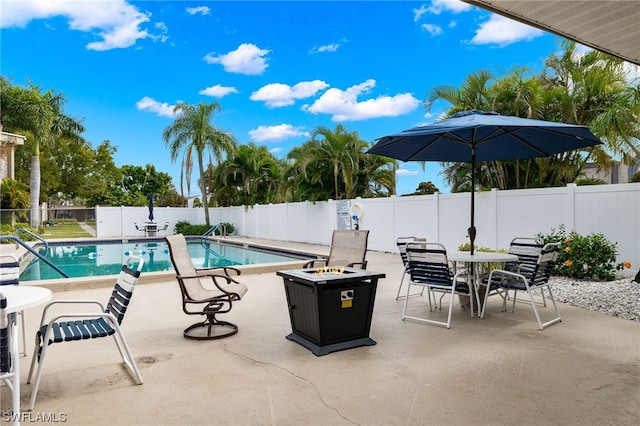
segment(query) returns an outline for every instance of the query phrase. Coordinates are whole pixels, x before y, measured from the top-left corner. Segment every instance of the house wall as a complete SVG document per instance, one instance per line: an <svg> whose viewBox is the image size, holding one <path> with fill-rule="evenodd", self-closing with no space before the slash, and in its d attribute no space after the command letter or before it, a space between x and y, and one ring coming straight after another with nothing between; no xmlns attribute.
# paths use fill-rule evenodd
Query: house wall
<svg viewBox="0 0 640 426"><path fill-rule="evenodd" d="M563 224L567 232L574 230L582 235L602 232L610 242L616 242L620 261L630 261L636 270L640 265L640 183L588 186L569 185L565 187L518 190L494 190L476 193L475 206L476 245L495 249L506 248L514 237L533 236L538 233L547 234ZM364 210L359 222L360 229L371 229L368 246L372 250L397 253L396 242L397 237L420 236L442 243L451 250L468 241L467 232L470 222L470 193L436 194L431 195L350 200L361 204ZM338 226L336 200L321 202L310 202L215 208L210 209L211 223L230 222L236 227L235 235L255 238L329 245L332 231ZM136 236L135 221L141 226L147 219L148 211L147 207L96 207L97 237ZM185 220L194 223L204 223L204 209L156 207L154 211L155 221L161 226L169 220L171 232L177 220Z"/></svg>

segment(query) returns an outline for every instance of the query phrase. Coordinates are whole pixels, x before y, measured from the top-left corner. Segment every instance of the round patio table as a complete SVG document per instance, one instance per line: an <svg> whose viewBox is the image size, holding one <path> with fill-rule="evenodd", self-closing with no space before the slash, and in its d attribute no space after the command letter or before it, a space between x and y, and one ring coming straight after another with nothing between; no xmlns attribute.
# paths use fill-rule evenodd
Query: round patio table
<svg viewBox="0 0 640 426"><path fill-rule="evenodd" d="M457 262L464 263L465 267L472 273L468 275L468 284L472 286L475 294L478 310L477 314L478 318L480 317L481 303L479 293L479 289L484 270L484 265L488 264L490 269L492 263L504 264L505 262L518 261L518 256L506 253L488 252L476 252L472 255L469 251L455 251L447 254L448 259Z"/></svg>

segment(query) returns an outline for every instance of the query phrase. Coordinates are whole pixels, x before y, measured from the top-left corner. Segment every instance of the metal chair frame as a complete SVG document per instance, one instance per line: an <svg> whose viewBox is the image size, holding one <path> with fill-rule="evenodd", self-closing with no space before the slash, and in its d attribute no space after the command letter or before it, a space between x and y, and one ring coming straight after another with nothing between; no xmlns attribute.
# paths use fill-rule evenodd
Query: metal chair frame
<svg viewBox="0 0 640 426"><path fill-rule="evenodd" d="M415 243L408 243L406 247L410 279L407 286L407 292L404 302L402 318L450 328L455 295L459 294L471 296L473 292L466 281L458 280L467 272L453 272L451 264L448 260L445 247L438 243ZM430 312L434 310L431 299L432 291L443 293L440 299L440 310L442 307L442 298L448 294L450 296L447 322L407 315L408 304L412 285L427 286ZM473 307L471 307L471 317L473 317Z"/></svg>
<svg viewBox="0 0 640 426"><path fill-rule="evenodd" d="M489 277L486 283L488 287L485 295L483 307L480 317L483 319L485 312L490 291L510 290L514 290L512 308L512 312L515 312L515 306L517 298L517 291L526 292L535 315L540 331L551 325L562 321L561 316L549 283L549 279L555 270L557 260L559 253L560 243L546 243L540 253L533 271L529 274L525 274L506 270L494 270L490 272ZM544 297L544 291L546 290L553 305L555 316L550 320L543 323L533 293L536 289L541 291ZM507 298L503 298L503 311L506 311Z"/></svg>
<svg viewBox="0 0 640 426"><path fill-rule="evenodd" d="M136 256L129 256L121 271L106 307L100 302L96 300L56 300L46 305L43 312L39 328L36 334L36 343L28 376L27 383L31 383L36 362L38 365L28 409L33 410L42 374L45 357L51 344L112 336L125 366L138 384L142 384L143 380L137 367L133 356L120 327L144 263L143 258ZM49 310L55 307L68 305L94 307L93 312L53 314L49 319Z"/></svg>

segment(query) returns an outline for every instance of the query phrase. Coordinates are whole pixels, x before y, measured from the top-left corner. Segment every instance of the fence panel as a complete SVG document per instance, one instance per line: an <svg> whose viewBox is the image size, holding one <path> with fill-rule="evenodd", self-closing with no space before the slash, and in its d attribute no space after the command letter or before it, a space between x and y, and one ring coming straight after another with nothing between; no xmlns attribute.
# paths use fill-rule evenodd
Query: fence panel
<svg viewBox="0 0 640 426"><path fill-rule="evenodd" d="M604 234L609 241L617 243L619 260L629 260L636 270L640 264L640 183L576 187L572 184L566 187L480 192L476 194L475 222L477 230L476 245L495 249L507 248L512 238L520 236L533 236L537 233L546 234L564 224L567 233L574 229L582 235L598 232ZM395 238L406 236L419 236L442 243L451 250L468 241L467 232L470 222L470 193L421 195L417 196L351 200L361 204L364 209L359 228L371 230L369 246L372 250L396 252ZM236 229L236 234L248 237L329 245L332 231L337 225L337 202L331 200L323 202L307 202L246 207L211 208L212 224L229 221ZM96 209L98 237L135 235L134 221L144 223L148 214L147 207L100 207ZM155 208L154 213L160 225L167 220L174 224L178 220L186 220L192 223L204 223L203 208Z"/></svg>

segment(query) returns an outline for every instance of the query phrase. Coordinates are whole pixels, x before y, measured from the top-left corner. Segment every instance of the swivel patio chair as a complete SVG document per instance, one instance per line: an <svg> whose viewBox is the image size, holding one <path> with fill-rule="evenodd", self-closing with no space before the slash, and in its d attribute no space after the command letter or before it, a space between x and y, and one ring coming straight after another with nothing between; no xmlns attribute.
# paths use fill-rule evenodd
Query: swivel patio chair
<svg viewBox="0 0 640 426"><path fill-rule="evenodd" d="M312 259L303 266L305 268L330 267L353 267L362 269L366 269L367 264L366 257L367 246L369 230L333 230L332 239L329 256L326 258Z"/></svg>
<svg viewBox="0 0 640 426"><path fill-rule="evenodd" d="M20 379L18 366L19 358L18 341L14 338L17 334L17 326L15 321L11 320L6 310L7 306L7 300L0 290L0 379L12 393L12 411L11 415L14 425L19 425L20 405Z"/></svg>
<svg viewBox="0 0 640 426"><path fill-rule="evenodd" d="M45 306L39 328L36 334L36 344L27 380L30 384L36 362L38 365L28 409L33 410L41 378L45 357L51 344L112 336L125 366L138 384L142 385L143 381L132 354L120 327L145 261L140 257L130 255L123 265L110 298L105 308L101 302L94 300L58 300L51 302ZM60 306L68 306L81 307L86 312L55 313Z"/></svg>
<svg viewBox="0 0 640 426"><path fill-rule="evenodd" d="M216 315L226 313L232 309L234 302L241 300L247 292L248 288L243 284L236 281L231 275L234 274L239 275L239 270L231 267L208 268L196 269L189 254L186 240L182 233L165 237L170 251L170 256L182 294L183 311L189 315L201 315L207 317L204 321L192 325L186 328L183 334L185 338L200 340L217 339L228 337L237 333L238 326L230 322L217 319Z"/></svg>
<svg viewBox="0 0 640 426"><path fill-rule="evenodd" d="M402 320L407 319L442 326L450 329L455 294L470 296L473 294L467 282L459 279L467 272L454 272L452 266L448 260L445 247L438 243L418 243L414 242L407 244L406 248L408 260L408 267L410 278L408 282L406 295L403 308ZM431 313L434 309L431 299L433 292L442 294L440 300L440 310L442 305L442 298L448 294L450 295L448 312L446 321L442 321L432 318L419 317L407 314L410 297L411 286L419 286L426 287L429 301L429 309ZM471 315L473 318L473 307L471 307ZM417 310L414 305L413 310Z"/></svg>
<svg viewBox="0 0 640 426"><path fill-rule="evenodd" d="M502 290L514 290L512 312L515 312L515 307L517 292L526 292L535 315L540 331L545 328L562 320L549 283L549 279L555 270L559 251L560 243L546 243L538 257L535 266L531 272L525 271L519 272L515 272L508 270L494 270L490 272L487 282L484 284L488 287L485 293L484 303L481 314L482 319L485 313L489 293ZM540 316L533 293L537 290L541 292L547 291L555 312L555 316L550 320L543 323ZM503 297L503 311L506 310L507 297Z"/></svg>
<svg viewBox="0 0 640 426"><path fill-rule="evenodd" d="M408 266L408 259L406 249L407 244L411 242L426 242L426 238L410 237L398 237L396 241L397 246L404 266L403 274L397 291L396 300L398 300L405 297L405 295L401 295L402 286L405 278L409 271ZM418 295L422 296L424 292L424 286L420 292L410 294L410 296Z"/></svg>

